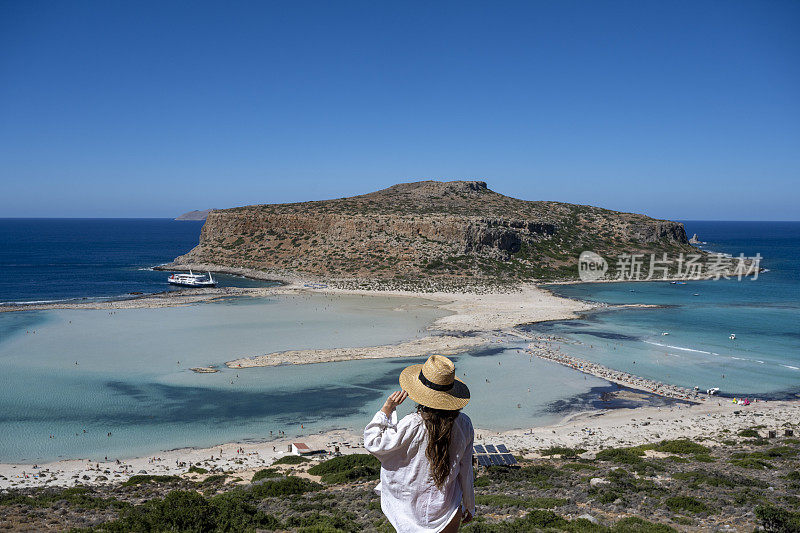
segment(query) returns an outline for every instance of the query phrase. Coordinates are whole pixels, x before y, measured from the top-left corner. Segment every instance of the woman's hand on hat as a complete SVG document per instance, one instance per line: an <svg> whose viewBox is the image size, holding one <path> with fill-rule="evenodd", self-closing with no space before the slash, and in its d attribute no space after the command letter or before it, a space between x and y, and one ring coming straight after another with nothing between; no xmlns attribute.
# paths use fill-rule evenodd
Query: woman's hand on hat
<svg viewBox="0 0 800 533"><path fill-rule="evenodd" d="M395 411L396 407L403 403L403 402L409 395L404 391L400 390L393 393L388 397L384 405L381 410L385 415L390 416Z"/></svg>

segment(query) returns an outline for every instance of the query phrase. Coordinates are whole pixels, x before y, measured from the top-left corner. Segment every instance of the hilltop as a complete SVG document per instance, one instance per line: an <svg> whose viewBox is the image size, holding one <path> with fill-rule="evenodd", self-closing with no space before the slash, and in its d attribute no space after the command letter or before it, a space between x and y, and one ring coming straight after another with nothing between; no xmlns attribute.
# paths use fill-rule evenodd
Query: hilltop
<svg viewBox="0 0 800 533"><path fill-rule="evenodd" d="M548 201L525 201L493 192L484 181L425 181L400 184L364 195L325 201L258 205L211 211L206 221L197 247L175 260L173 265L210 264L229 268L295 272L329 279L342 278L411 280L421 278L514 280L569 279L577 278L577 256L588 249L610 258L620 253L697 253L697 249L691 246L681 223L595 207Z"/></svg>

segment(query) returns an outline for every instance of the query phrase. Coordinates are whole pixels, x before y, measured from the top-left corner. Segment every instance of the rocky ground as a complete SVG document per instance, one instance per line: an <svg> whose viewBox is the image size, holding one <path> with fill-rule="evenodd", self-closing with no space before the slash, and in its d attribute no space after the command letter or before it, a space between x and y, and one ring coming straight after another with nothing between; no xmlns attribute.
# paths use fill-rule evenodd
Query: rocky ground
<svg viewBox="0 0 800 533"><path fill-rule="evenodd" d="M680 439L627 448L608 448L595 452L559 447L536 450L537 459L521 459L521 468L494 467L476 470L477 519L462 531L482 532L517 531L642 532L694 531L752 531L760 527L770 531L800 531L800 439L790 435L767 438L766 429L756 426L731 434L723 433L703 439ZM253 474L199 468L174 476L136 476L121 484L99 487L20 489L0 492L0 529L14 531L143 531L155 529L181 531L393 531L381 513L378 497L372 492L378 472L378 462L368 455L349 455L322 462L287 455L270 467Z"/></svg>

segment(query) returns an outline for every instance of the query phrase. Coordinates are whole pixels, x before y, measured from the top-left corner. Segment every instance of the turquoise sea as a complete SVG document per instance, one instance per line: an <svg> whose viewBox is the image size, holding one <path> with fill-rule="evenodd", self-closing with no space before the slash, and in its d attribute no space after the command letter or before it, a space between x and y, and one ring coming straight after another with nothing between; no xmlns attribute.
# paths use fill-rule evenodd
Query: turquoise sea
<svg viewBox="0 0 800 533"><path fill-rule="evenodd" d="M722 395L770 398L794 398L800 393L800 222L731 222L685 221L687 234L697 233L705 249L734 255L763 256L762 267L768 269L755 279L692 281L682 284L662 282L601 283L549 286L553 292L564 296L613 304L636 303L661 305L659 309L633 309L592 312L579 320L552 322L526 327L532 331L560 335L570 340L561 348L574 355L649 378L684 386L704 389L719 387Z"/></svg>
<svg viewBox="0 0 800 533"><path fill-rule="evenodd" d="M268 439L281 430L290 436L337 428L360 429L379 408L387 395L398 387L399 370L419 359L386 359L228 370L222 363L233 358L290 349L360 346L395 343L427 334L424 327L445 313L423 300L371 297L309 295L268 298L243 298L162 309L26 311L0 314L0 376L0 460L31 463L64 458L91 458L140 456L178 447L209 446L224 442ZM595 407L602 392L615 389L605 381L524 354L520 345L508 345L473 351L455 358L459 373L470 385L474 402L467 409L478 427L495 430L549 424L571 411ZM222 371L214 374L196 374L188 368L216 364Z"/></svg>
<svg viewBox="0 0 800 533"><path fill-rule="evenodd" d="M336 428L360 429L396 386L400 369L419 360L408 358L233 370L220 365L233 358L289 349L363 346L393 343L428 334L424 328L444 313L423 300L312 295L236 299L165 309L31 311L0 313L0 460L32 463L63 458L118 458L145 455L172 448L265 439L281 430L290 436ZM755 281L573 285L552 288L563 295L612 302L662 303L662 308L596 312L578 320L526 326L539 332L556 333L569 339L564 348L584 357L655 379L691 386L719 386L724 393L788 398L800 390L799 274L800 224L687 222L687 231L697 232L710 248L734 254L760 252L769 271ZM42 237L34 237L45 222L0 224L0 235L8 244L0 261L23 276L30 264L28 282L15 279L0 284L0 301L18 301L110 297L131 291L154 292L165 289L163 273L148 269L192 248L200 228L170 221L74 222L47 231L48 239L71 239L47 258ZM466 410L478 427L498 430L531 427L555 422L568 413L590 408L627 406L624 401L602 402L601 393L617 389L606 381L524 354L524 343L508 342L457 356L458 374L470 384L473 400ZM139 252L165 228L176 230L181 239L160 241L142 259ZM190 366L219 365L219 374L195 374ZM83 285L64 288L57 280L77 277ZM16 260L8 250L21 251ZM250 283L233 277L231 283Z"/></svg>

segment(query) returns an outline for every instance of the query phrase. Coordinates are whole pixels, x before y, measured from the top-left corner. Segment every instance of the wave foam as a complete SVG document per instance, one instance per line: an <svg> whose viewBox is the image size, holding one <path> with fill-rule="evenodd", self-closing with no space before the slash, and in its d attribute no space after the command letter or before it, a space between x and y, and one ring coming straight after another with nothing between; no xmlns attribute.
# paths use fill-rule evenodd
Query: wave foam
<svg viewBox="0 0 800 533"><path fill-rule="evenodd" d="M671 345L649 341L643 341L646 343L653 345L674 349L679 350L712 355L719 355L712 352L690 348L683 347Z"/></svg>

